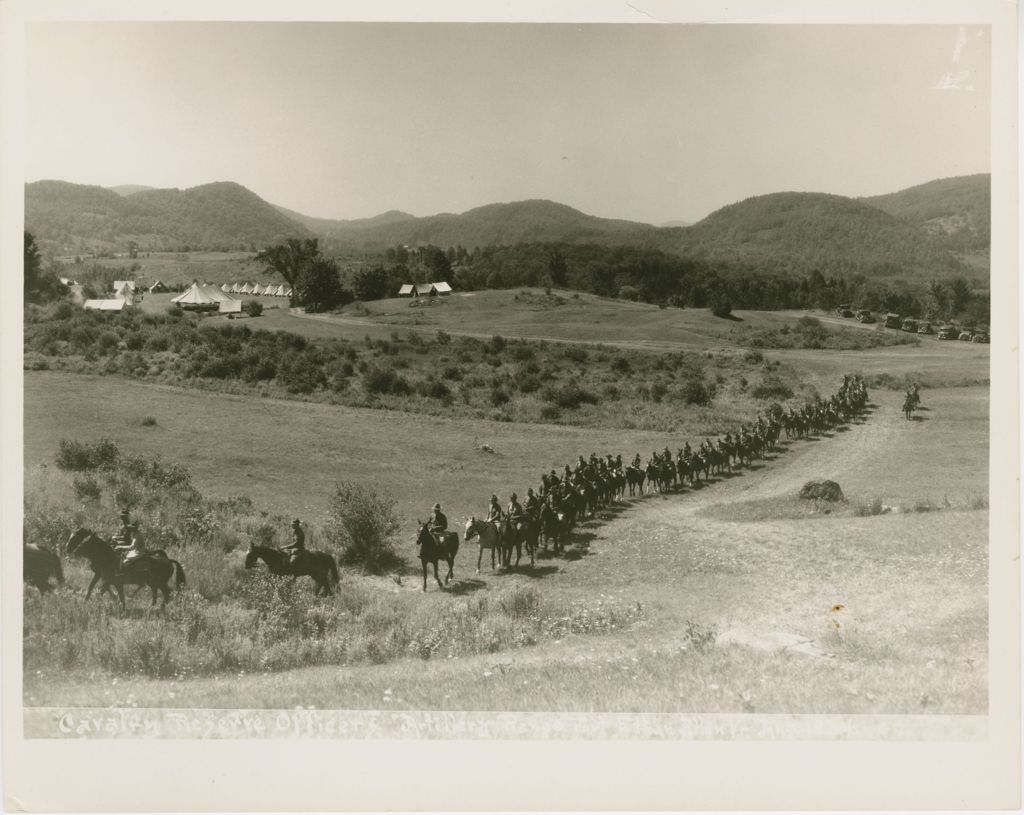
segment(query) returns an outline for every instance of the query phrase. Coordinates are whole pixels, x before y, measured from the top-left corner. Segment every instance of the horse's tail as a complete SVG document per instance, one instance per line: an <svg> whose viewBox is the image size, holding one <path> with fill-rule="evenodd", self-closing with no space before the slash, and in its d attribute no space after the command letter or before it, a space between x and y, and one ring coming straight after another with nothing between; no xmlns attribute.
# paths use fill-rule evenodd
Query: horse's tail
<svg viewBox="0 0 1024 815"><path fill-rule="evenodd" d="M65 581L61 560L59 556L55 556L53 561L54 565L54 574L57 581L58 585L63 586Z"/></svg>
<svg viewBox="0 0 1024 815"><path fill-rule="evenodd" d="M176 587L180 588L182 586L186 584L186 578L182 565L177 561L172 559L169 561L173 564L176 583Z"/></svg>
<svg viewBox="0 0 1024 815"><path fill-rule="evenodd" d="M333 583L333 585L337 586L340 579L336 561L333 555L328 554L328 571L330 579Z"/></svg>

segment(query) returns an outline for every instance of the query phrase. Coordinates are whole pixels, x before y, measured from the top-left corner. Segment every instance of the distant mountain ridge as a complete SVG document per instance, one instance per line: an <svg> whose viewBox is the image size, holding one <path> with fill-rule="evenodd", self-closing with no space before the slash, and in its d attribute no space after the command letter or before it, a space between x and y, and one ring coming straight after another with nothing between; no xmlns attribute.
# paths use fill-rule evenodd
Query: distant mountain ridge
<svg viewBox="0 0 1024 815"><path fill-rule="evenodd" d="M253 251L289 237L319 237L327 252L360 251L374 253L395 245L479 246L548 243L591 244L655 249L720 265L725 270L757 270L774 273L862 274L869 277L946 276L963 271L957 252L988 246L988 175L939 180L883 196L858 199L822 193L784 192L754 197L719 209L694 225L658 225L592 216L563 204L543 199L484 205L464 212L417 217L395 209L370 218L347 220L315 218L269 203L238 183L218 182L184 190L148 188L130 192L46 180L26 185L26 223L45 249L64 253L101 248L123 251L130 240L143 250L242 249Z"/></svg>

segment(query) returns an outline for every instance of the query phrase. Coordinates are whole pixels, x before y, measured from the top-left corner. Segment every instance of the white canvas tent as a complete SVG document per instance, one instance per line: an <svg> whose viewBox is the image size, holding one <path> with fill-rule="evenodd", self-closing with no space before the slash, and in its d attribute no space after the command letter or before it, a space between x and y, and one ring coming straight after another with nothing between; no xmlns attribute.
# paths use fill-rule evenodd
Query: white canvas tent
<svg viewBox="0 0 1024 815"><path fill-rule="evenodd" d="M124 298L116 298L114 299L99 299L85 300L83 307L86 310L119 311L123 310L128 304Z"/></svg>
<svg viewBox="0 0 1024 815"><path fill-rule="evenodd" d="M167 287L162 281L158 280L148 288L150 293L157 293L169 291Z"/></svg>
<svg viewBox="0 0 1024 815"><path fill-rule="evenodd" d="M229 293L235 294L237 293L241 293L241 287L239 283L236 282L231 285Z"/></svg>
<svg viewBox="0 0 1024 815"><path fill-rule="evenodd" d="M400 288L398 294L399 297L412 297L414 294L414 288L413 284L403 284Z"/></svg>
<svg viewBox="0 0 1024 815"><path fill-rule="evenodd" d="M289 298L293 296L293 290L292 288L288 288L285 292L283 296L288 297L290 297Z"/></svg>
<svg viewBox="0 0 1024 815"><path fill-rule="evenodd" d="M197 282L193 282L189 289L180 295L171 300L180 307L198 310L217 308L221 299L212 295L211 291L200 286ZM221 293L223 298L226 296Z"/></svg>
<svg viewBox="0 0 1024 815"><path fill-rule="evenodd" d="M446 296L452 294L452 287L446 282L442 281L431 284L433 288L438 295Z"/></svg>
<svg viewBox="0 0 1024 815"><path fill-rule="evenodd" d="M258 296L264 294L264 289L259 283L255 283L252 290L251 294Z"/></svg>
<svg viewBox="0 0 1024 815"><path fill-rule="evenodd" d="M223 292L228 293L231 291L231 284L225 283L223 283L220 288Z"/></svg>
<svg viewBox="0 0 1024 815"><path fill-rule="evenodd" d="M253 285L247 282L240 288L240 293L247 294L251 294L253 291Z"/></svg>
<svg viewBox="0 0 1024 815"><path fill-rule="evenodd" d="M134 281L126 280L123 281L115 280L113 284L113 288L115 292L119 292L123 288L127 287L129 289L134 292L136 287Z"/></svg>
<svg viewBox="0 0 1024 815"><path fill-rule="evenodd" d="M227 298L227 299L220 301L218 305L218 313L240 313L242 310L242 301L234 298Z"/></svg>

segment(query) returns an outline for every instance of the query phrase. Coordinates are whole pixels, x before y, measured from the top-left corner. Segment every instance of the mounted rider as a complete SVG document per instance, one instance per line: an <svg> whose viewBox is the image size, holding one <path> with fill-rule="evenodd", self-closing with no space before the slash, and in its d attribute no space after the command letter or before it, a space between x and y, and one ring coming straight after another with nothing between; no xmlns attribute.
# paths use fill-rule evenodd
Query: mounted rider
<svg viewBox="0 0 1024 815"><path fill-rule="evenodd" d="M522 523L526 518L524 509L518 500L516 493L512 493L507 510L507 519L510 527L518 531L521 529Z"/></svg>
<svg viewBox="0 0 1024 815"><path fill-rule="evenodd" d="M128 508L122 508L119 515L121 523L121 527L112 537L112 544L116 547L126 547L130 545L131 537L131 527L130 514Z"/></svg>
<svg viewBox="0 0 1024 815"><path fill-rule="evenodd" d="M490 500L485 520L493 525L496 531L500 532L501 523L503 519L504 515L500 505L499 500L496 494L492 494Z"/></svg>
<svg viewBox="0 0 1024 815"><path fill-rule="evenodd" d="M641 469L641 457L638 451L632 462L631 466L637 469Z"/></svg>
<svg viewBox="0 0 1024 815"><path fill-rule="evenodd" d="M114 546L114 551L118 553L121 557L122 566L126 565L131 561L136 559L145 553L142 543L141 537L138 533L136 524L130 522L121 529L121 543Z"/></svg>
<svg viewBox="0 0 1024 815"><path fill-rule="evenodd" d="M446 516L443 512L439 503L435 503L432 508L432 515L427 524L427 528L434 540L439 546L443 544L443 537L448 527L448 520Z"/></svg>
<svg viewBox="0 0 1024 815"><path fill-rule="evenodd" d="M535 518L538 517L540 508L542 504L542 500L534 492L532 488L528 488L524 505L525 511Z"/></svg>
<svg viewBox="0 0 1024 815"><path fill-rule="evenodd" d="M282 551L289 551L289 564L295 564L305 554L305 534L299 519L294 519L291 526L293 535L293 541L292 543L282 547Z"/></svg>

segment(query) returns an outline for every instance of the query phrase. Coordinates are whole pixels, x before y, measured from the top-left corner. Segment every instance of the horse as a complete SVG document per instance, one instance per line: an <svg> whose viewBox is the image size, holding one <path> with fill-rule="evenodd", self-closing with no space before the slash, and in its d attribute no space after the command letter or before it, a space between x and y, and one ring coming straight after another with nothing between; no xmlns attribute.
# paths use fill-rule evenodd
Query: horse
<svg viewBox="0 0 1024 815"><path fill-rule="evenodd" d="M507 568L517 568L521 559L524 543L530 558L530 565L533 566L536 546L539 536L539 527L536 521L528 515L524 514L514 525L509 519L504 521L500 537L502 564ZM516 560L514 565L510 562L513 548L516 550Z"/></svg>
<svg viewBox="0 0 1024 815"><path fill-rule="evenodd" d="M491 522L471 517L466 524L464 535L467 542L474 538L479 538L479 549L476 573L479 574L483 552L486 548L491 550L492 572L496 567L496 553L500 556L501 550L500 534L498 528Z"/></svg>
<svg viewBox="0 0 1024 815"><path fill-rule="evenodd" d="M639 488L640 494L643 495L643 487L646 476L644 470L639 467L630 465L626 470L626 481L628 486L630 497L634 497L636 493L637 488Z"/></svg>
<svg viewBox="0 0 1024 815"><path fill-rule="evenodd" d="M553 541L555 554L562 551L562 541L564 536L568 534L569 528L568 520L564 514L555 510L550 504L546 503L541 507L539 521L539 536L543 538L546 550L548 541Z"/></svg>
<svg viewBox="0 0 1024 815"><path fill-rule="evenodd" d="M23 549L23 576L24 582L36 587L42 596L54 589L50 582L51 577L56 579L58 586L64 586L64 578L62 566L59 556L47 550L32 544L24 544Z"/></svg>
<svg viewBox="0 0 1024 815"><path fill-rule="evenodd" d="M913 412L916 406L912 395L908 393L904 401L902 409L907 420L910 420Z"/></svg>
<svg viewBox="0 0 1024 815"><path fill-rule="evenodd" d="M419 524L419 529L416 540L423 571L423 591L427 591L427 564L432 562L435 579L440 589L444 590L453 576L454 561L459 547L459 538L456 532L440 532L441 543L435 540L426 523ZM443 585L438 575L438 559L444 559L448 564L449 570Z"/></svg>
<svg viewBox="0 0 1024 815"><path fill-rule="evenodd" d="M156 605L158 589L163 595L162 609L170 598L170 581L174 577L176 589L186 584L184 569L179 562L168 557L163 549L142 554L123 563L119 555L110 544L88 529L78 528L70 535L66 548L67 553L87 559L94 574L86 595L87 601L97 583L101 583L100 595L108 591L119 600L122 608L126 607L123 585L148 586L152 593L152 606Z"/></svg>
<svg viewBox="0 0 1024 815"><path fill-rule="evenodd" d="M330 553L313 550L304 550L293 562L289 553L273 547L250 544L245 561L245 569L253 569L260 560L267 566L271 574L291 577L310 576L314 583L314 595L331 596L339 582L339 572L334 558Z"/></svg>

